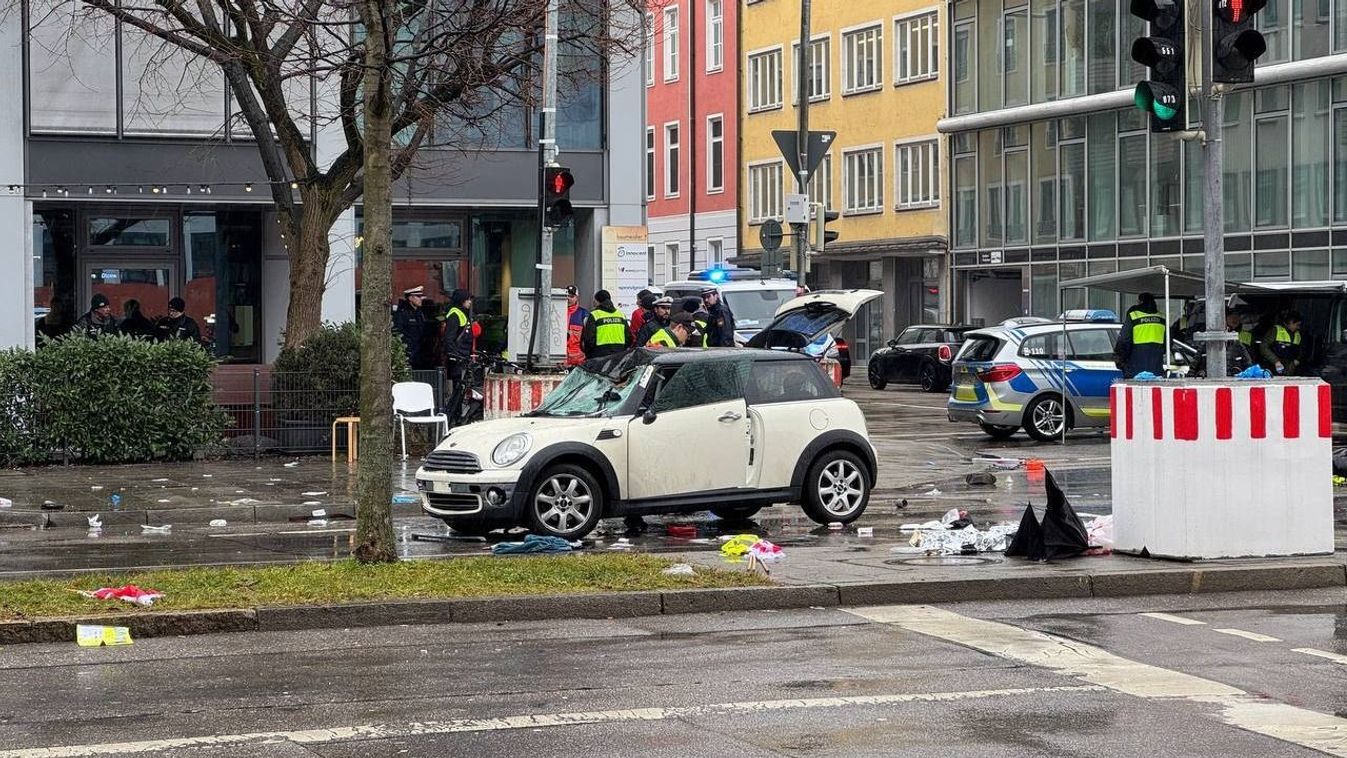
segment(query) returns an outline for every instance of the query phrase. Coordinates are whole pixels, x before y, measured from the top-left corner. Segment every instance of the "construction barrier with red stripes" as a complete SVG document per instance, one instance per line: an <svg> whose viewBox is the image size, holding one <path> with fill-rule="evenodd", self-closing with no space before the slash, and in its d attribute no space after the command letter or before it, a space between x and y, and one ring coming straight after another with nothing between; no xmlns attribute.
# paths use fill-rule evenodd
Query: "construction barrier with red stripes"
<svg viewBox="0 0 1347 758"><path fill-rule="evenodd" d="M837 387L842 387L843 383L842 364L836 360L824 358L819 361L821 367Z"/></svg>
<svg viewBox="0 0 1347 758"><path fill-rule="evenodd" d="M1334 551L1332 460L1332 406L1329 386L1318 380L1285 380L1259 381L1219 380L1122 382L1110 388L1110 423L1115 550L1161 557L1185 559L1326 554Z"/></svg>
<svg viewBox="0 0 1347 758"><path fill-rule="evenodd" d="M541 404L544 397L564 380L565 374L529 375L487 374L484 381L483 394L483 416L488 420L515 416L535 409Z"/></svg>

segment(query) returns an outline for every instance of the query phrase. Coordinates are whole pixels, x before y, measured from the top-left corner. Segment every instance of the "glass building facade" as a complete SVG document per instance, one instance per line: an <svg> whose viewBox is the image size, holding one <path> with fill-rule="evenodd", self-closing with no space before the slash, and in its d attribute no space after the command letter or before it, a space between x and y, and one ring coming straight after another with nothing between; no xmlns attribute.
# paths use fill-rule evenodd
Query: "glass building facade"
<svg viewBox="0 0 1347 758"><path fill-rule="evenodd" d="M1129 14L1127 0L957 0L950 38L949 118L942 125L950 140L951 235L957 314L990 323L1016 314L1054 316L1066 307L1119 307L1117 294L1058 289L1060 281L1159 264L1196 271L1202 270L1204 181L1202 143L1149 132L1145 113L1132 108L1119 109L1146 70L1130 60L1130 41L1144 33L1144 23ZM1278 68L1277 84L1239 89L1226 95L1224 126L1224 200L1227 279L1235 281L1347 280L1347 77L1323 75L1347 71L1347 0L1272 0L1257 19L1269 49L1259 62L1260 76ZM1192 100L1187 111L1193 128L1200 127L1201 102ZM1046 103L1053 103L1056 118L1034 118Z"/></svg>

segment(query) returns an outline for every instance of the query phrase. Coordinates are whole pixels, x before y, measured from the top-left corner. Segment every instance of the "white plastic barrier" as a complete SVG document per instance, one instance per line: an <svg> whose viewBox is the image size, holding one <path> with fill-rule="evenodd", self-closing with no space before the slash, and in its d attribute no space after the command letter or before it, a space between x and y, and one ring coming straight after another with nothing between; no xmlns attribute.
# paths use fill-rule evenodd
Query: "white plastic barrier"
<svg viewBox="0 0 1347 758"><path fill-rule="evenodd" d="M531 375L487 374L484 380L483 397L483 417L488 420L515 416L533 410L539 406L546 395L564 380L565 374Z"/></svg>
<svg viewBox="0 0 1347 758"><path fill-rule="evenodd" d="M1111 388L1111 427L1112 491L1116 551L1170 558L1200 559L1333 553L1334 547L1330 387L1317 380L1184 380L1117 383Z"/></svg>

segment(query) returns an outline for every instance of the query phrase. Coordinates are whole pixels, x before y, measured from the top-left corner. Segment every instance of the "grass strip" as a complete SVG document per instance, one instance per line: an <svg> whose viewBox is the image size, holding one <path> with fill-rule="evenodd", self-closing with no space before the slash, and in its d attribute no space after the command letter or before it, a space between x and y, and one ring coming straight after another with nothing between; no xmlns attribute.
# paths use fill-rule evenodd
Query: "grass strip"
<svg viewBox="0 0 1347 758"><path fill-rule="evenodd" d="M335 562L309 562L280 566L181 569L87 575L70 578L0 583L0 621L139 612L218 609L408 599L436 599L755 586L772 584L768 578L742 569L728 570L697 567L692 577L668 576L661 572L674 562L655 556L635 554L583 555L457 558L448 560L420 560L365 566L350 560ZM102 601L86 598L73 591L125 585L133 584L165 593L150 609L115 600Z"/></svg>

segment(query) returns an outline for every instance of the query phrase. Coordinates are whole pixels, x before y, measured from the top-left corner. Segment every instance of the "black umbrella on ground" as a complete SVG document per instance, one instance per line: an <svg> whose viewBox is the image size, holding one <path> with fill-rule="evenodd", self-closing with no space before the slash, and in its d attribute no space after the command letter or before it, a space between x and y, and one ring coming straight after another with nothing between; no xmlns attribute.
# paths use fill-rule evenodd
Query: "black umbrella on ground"
<svg viewBox="0 0 1347 758"><path fill-rule="evenodd" d="M1088 550L1088 540L1085 527L1059 487L1050 471L1045 471L1048 504L1041 525L1036 516L1031 504L1027 506L1019 527L1005 554L1010 557L1023 557L1033 560L1051 560L1078 556Z"/></svg>

